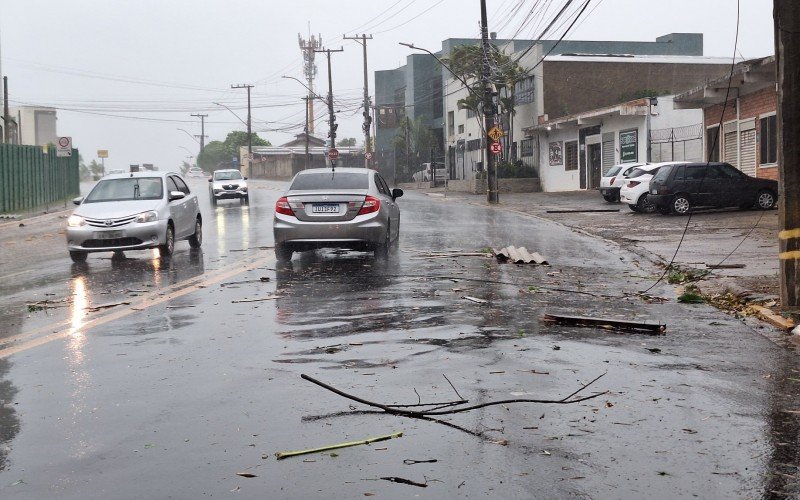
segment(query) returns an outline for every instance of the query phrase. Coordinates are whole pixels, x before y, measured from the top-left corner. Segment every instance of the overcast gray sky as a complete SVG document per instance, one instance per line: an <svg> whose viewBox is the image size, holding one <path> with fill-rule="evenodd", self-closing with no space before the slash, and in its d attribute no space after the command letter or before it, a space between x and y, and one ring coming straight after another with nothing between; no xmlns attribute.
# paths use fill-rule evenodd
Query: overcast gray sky
<svg viewBox="0 0 800 500"><path fill-rule="evenodd" d="M433 50L440 49L443 38L479 37L480 0L297 0L290 2L263 0L0 0L0 37L3 73L9 77L11 105L28 104L58 106L58 134L71 136L87 162L95 158L97 149L109 149L107 168L124 168L133 163L154 163L163 170L176 169L188 154L183 148L196 152L198 145L180 128L199 135L199 121L189 113L208 113L206 132L210 140L222 140L229 131L247 129L234 115L212 102L225 103L244 119L246 115L245 91L229 89L233 83L253 83L253 129L277 146L301 131L304 116L301 85L280 75L302 78L302 58L297 39L299 33L321 33L324 44L331 49L343 46L346 52L333 55L334 94L341 101L338 137L361 137L359 104L362 93L362 53L359 45L341 39L342 34L368 33L375 36L369 43L370 94L373 86L372 71L400 66L410 50L397 44L406 41ZM567 39L652 41L658 36L673 32L703 32L706 56L729 56L733 53L736 24L736 0L593 0ZM530 38L542 28L566 0L488 0L489 28L504 37ZM768 0L742 0L738 50L746 58L773 54L772 2ZM317 92L324 95L327 90L327 74L324 57L318 56ZM318 123L317 135L324 137L327 132L324 116ZM542 9L549 4L549 11L536 10L527 24L522 24L531 8Z"/></svg>

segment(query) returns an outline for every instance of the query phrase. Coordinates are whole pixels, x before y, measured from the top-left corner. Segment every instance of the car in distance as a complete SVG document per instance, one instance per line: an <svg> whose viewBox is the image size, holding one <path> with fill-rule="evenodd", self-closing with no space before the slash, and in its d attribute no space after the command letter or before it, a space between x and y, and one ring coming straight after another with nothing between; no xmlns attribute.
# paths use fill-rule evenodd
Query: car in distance
<svg viewBox="0 0 800 500"><path fill-rule="evenodd" d="M161 258L170 258L177 240L187 239L192 248L200 248L202 241L202 219L196 194L192 193L184 180L177 173L141 172L109 175L100 180L86 196L72 200L78 206L67 220L66 239L70 256L75 263L85 262L88 253L158 248Z"/></svg>
<svg viewBox="0 0 800 500"><path fill-rule="evenodd" d="M249 204L249 195L247 183L247 178L243 176L239 170L233 169L222 169L214 171L209 179L209 194L213 205L216 205L219 200L226 199L239 199L242 204Z"/></svg>
<svg viewBox="0 0 800 500"><path fill-rule="evenodd" d="M624 164L614 165L607 170L601 177L599 191L603 198L608 202L620 202L620 190L627 180L627 175L635 168L645 165L647 163L628 163Z"/></svg>
<svg viewBox="0 0 800 500"><path fill-rule="evenodd" d="M778 184L775 180L750 177L726 162L699 162L684 164L672 165L661 170L654 176L649 185L649 197L660 212L682 215L689 213L694 207L736 207L747 209L754 206L764 210L775 208L778 197Z"/></svg>
<svg viewBox="0 0 800 500"><path fill-rule="evenodd" d="M107 172L106 175L111 175L125 173L125 170L121 169L114 169Z"/></svg>
<svg viewBox="0 0 800 500"><path fill-rule="evenodd" d="M657 163L643 165L635 168L629 173L625 183L620 190L620 201L627 204L632 211L644 213L651 213L655 212L656 208L649 200L649 183L651 179L665 163Z"/></svg>
<svg viewBox="0 0 800 500"><path fill-rule="evenodd" d="M281 261L290 260L293 252L327 247L374 251L377 255L387 254L392 244L399 238L400 210L396 200L404 194L401 188L390 189L387 183L377 171L363 168L319 168L300 171L292 180L287 191L276 203L273 227L276 257Z"/></svg>
<svg viewBox="0 0 800 500"><path fill-rule="evenodd" d="M187 177L206 177L205 173L201 168L197 167L190 167L187 171Z"/></svg>

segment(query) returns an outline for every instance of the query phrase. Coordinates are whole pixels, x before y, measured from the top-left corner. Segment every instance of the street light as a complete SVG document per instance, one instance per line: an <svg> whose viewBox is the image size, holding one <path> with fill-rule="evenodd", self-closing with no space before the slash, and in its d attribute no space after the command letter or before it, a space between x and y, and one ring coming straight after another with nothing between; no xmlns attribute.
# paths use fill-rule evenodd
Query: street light
<svg viewBox="0 0 800 500"><path fill-rule="evenodd" d="M236 118L246 126L247 126L247 122L244 120L237 114L231 109L227 106L218 102L212 102L212 104L223 107L233 114Z"/></svg>
<svg viewBox="0 0 800 500"><path fill-rule="evenodd" d="M200 144L200 141L193 135L184 129L180 128L177 128L177 130L181 131L187 134L193 140L199 144Z"/></svg>

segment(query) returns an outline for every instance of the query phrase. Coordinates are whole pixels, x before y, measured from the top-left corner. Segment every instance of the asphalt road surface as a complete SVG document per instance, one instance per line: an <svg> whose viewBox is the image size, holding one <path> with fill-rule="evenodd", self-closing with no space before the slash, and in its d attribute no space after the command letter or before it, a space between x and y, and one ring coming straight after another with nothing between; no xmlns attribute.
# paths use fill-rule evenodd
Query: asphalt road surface
<svg viewBox="0 0 800 500"><path fill-rule="evenodd" d="M255 181L249 207L230 201L211 208L203 179L191 182L201 196L205 239L201 253L191 253L186 242L177 243L175 257L165 264L150 251L130 252L122 259L93 253L85 266L70 263L58 215L0 230L0 451L0 498L13 498L291 498L419 497L566 498L786 497L800 494L797 482L800 365L794 352L770 340L762 325L743 322L707 306L676 303L674 286L662 285L651 292L671 300L650 304L632 294L651 285L658 269L611 244L535 218L411 193L400 199L402 218L400 246L385 260L363 253L324 251L296 254L290 265L276 265L272 250L271 215L283 184ZM574 405L510 403L424 420L385 414L305 381L305 373L349 393L380 403L411 405L467 399L472 404L518 398L561 399L601 374L606 374L579 395L605 394ZM665 336L619 333L600 328L557 327L540 321L544 312L657 321L667 324ZM544 254L551 266L515 266L476 256L430 258L424 251L472 251L511 244ZM273 454L397 433L402 438L279 460ZM406 478L418 485L381 479Z"/></svg>

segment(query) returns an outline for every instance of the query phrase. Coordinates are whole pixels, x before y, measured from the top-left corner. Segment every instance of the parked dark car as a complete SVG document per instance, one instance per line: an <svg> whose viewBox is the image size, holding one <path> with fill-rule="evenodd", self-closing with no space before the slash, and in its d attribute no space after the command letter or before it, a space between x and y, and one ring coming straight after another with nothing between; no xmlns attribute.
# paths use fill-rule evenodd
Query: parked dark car
<svg viewBox="0 0 800 500"><path fill-rule="evenodd" d="M754 206L766 210L774 208L778 197L778 183L773 180L750 177L727 163L704 162L671 165L663 167L650 181L649 190L649 199L661 213L686 214L696 207L738 207L745 210Z"/></svg>

